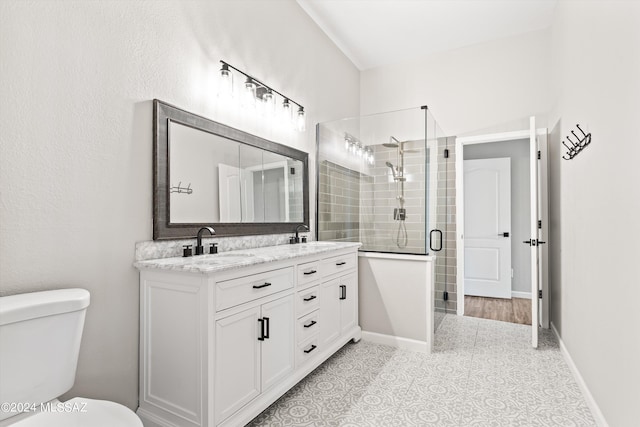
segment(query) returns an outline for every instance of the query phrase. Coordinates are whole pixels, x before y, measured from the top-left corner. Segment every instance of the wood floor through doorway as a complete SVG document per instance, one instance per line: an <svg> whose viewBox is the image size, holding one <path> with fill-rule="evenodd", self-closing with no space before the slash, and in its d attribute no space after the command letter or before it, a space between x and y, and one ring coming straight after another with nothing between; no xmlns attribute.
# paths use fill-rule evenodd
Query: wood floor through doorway
<svg viewBox="0 0 640 427"><path fill-rule="evenodd" d="M505 299L473 296L465 296L464 315L466 316L482 318L520 324L531 325L531 300L520 298Z"/></svg>

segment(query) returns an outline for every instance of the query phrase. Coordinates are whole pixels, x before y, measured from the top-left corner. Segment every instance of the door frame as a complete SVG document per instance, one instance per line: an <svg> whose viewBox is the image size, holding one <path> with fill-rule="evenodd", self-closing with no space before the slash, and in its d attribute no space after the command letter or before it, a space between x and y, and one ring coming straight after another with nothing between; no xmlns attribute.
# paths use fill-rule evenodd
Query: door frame
<svg viewBox="0 0 640 427"><path fill-rule="evenodd" d="M464 153L464 146L469 145L530 139L530 129L524 130L455 138L455 156L456 175L455 179L456 197L456 249L457 271L456 277L457 293L457 315L464 316L464 243L463 239L464 233L464 171L463 167ZM547 147L548 133L547 128L537 128L536 132L541 158L539 178L539 213L543 226L540 231L540 239L548 241L549 217L548 212L548 176L547 157L548 151ZM540 325L544 328L549 328L548 254L548 246L544 244L541 248L540 258L542 266L540 271L540 278L543 297L542 299Z"/></svg>

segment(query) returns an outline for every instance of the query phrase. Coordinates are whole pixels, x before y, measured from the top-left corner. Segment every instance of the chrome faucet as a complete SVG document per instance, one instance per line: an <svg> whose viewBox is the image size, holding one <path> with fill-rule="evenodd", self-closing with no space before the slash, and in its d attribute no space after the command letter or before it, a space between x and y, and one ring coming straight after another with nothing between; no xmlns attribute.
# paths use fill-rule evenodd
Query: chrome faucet
<svg viewBox="0 0 640 427"><path fill-rule="evenodd" d="M300 243L299 232L299 231L301 227L305 230L303 231L309 232L309 227L303 224L301 224L297 226L295 230L295 240L294 238L295 243Z"/></svg>
<svg viewBox="0 0 640 427"><path fill-rule="evenodd" d="M208 231L212 236L216 234L215 230L211 227L203 227L198 231L197 236L197 242L195 250L195 255L200 255L204 254L204 250L202 244L202 234L204 231Z"/></svg>

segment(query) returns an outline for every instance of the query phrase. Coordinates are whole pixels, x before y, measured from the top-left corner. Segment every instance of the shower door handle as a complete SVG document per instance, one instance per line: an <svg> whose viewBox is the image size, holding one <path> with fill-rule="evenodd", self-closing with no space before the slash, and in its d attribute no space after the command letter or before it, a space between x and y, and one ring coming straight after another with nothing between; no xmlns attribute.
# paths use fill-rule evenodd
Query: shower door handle
<svg viewBox="0 0 640 427"><path fill-rule="evenodd" d="M429 234L430 239L429 246L432 251L437 252L442 250L443 242L442 237L443 235L441 230L437 229L434 229L430 231L430 236ZM439 233L439 247L434 249L433 244L433 233Z"/></svg>

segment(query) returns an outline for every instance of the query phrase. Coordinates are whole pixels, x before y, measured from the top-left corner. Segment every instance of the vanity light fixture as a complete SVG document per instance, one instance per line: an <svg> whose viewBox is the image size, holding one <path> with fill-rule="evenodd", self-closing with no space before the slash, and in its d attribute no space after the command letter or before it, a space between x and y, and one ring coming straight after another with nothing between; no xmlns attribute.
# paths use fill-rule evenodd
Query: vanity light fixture
<svg viewBox="0 0 640 427"><path fill-rule="evenodd" d="M243 71L226 62L221 60L222 66L220 70L220 83L219 96L222 98L231 98L233 93L233 76L231 70L235 71L246 77L244 84L244 90L242 90L242 104L248 107L254 107L259 106L260 113L266 116L275 116L276 120L280 118L284 125L294 128L302 132L306 130L306 114L303 106L286 96ZM280 109L276 109L276 95L279 95L283 100ZM291 104L295 104L298 107L294 117L293 109Z"/></svg>
<svg viewBox="0 0 640 427"><path fill-rule="evenodd" d="M345 151L351 155L357 156L362 159L369 165L374 165L373 148L364 145L354 137L346 132L344 138L345 144Z"/></svg>

